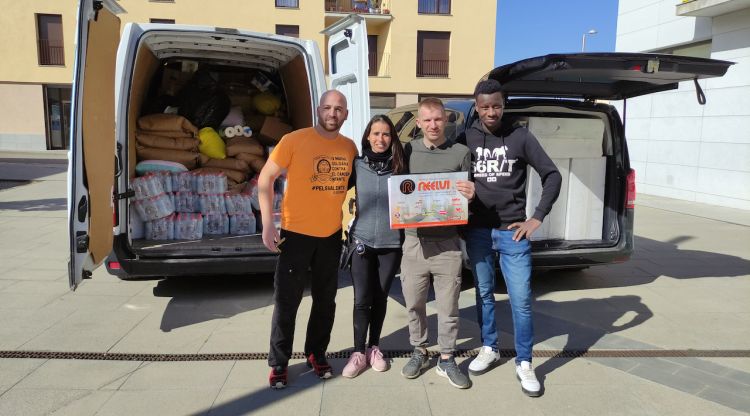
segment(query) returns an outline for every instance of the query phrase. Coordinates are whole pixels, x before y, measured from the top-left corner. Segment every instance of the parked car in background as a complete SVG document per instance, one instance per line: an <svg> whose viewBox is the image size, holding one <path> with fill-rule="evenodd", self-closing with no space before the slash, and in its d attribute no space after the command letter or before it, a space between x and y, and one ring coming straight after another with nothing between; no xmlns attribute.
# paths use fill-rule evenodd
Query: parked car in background
<svg viewBox="0 0 750 416"><path fill-rule="evenodd" d="M534 266L540 268L584 268L592 265L622 262L629 259L634 247L635 171L631 169L623 120L615 107L607 102L678 88L678 82L695 80L699 101L706 102L697 79L723 76L732 63L718 60L658 54L628 53L582 53L548 55L524 60L494 68L484 77L499 81L504 87L506 99L503 121L527 128L534 134L563 175L561 194L543 224L531 237ZM476 117L472 100L445 100L448 117L446 136L454 141ZM415 122L417 103L392 109L388 114L396 125L400 141L405 143L422 136ZM534 169L529 169L526 193L526 216L532 215L541 195L541 181Z"/></svg>

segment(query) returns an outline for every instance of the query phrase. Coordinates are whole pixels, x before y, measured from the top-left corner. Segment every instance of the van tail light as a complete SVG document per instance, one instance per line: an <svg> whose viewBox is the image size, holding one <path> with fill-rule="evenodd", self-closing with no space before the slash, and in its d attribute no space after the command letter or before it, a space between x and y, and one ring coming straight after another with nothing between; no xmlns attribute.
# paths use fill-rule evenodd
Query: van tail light
<svg viewBox="0 0 750 416"><path fill-rule="evenodd" d="M110 270L120 270L121 268L121 266L119 262L109 262L108 265Z"/></svg>
<svg viewBox="0 0 750 416"><path fill-rule="evenodd" d="M627 190L626 203L626 208L633 209L635 204L636 194L635 171L631 169L627 176L626 183Z"/></svg>

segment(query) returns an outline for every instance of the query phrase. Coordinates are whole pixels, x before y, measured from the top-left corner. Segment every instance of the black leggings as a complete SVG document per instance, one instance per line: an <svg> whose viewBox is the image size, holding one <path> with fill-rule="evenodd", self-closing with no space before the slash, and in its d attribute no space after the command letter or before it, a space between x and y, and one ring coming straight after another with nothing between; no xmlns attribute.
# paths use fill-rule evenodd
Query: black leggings
<svg viewBox="0 0 750 416"><path fill-rule="evenodd" d="M356 253L352 255L351 269L354 291L354 308L353 312L354 332L354 345L355 351L364 353L366 349L366 340L369 327L369 342L367 346L379 345L380 336L385 318L388 294L395 275L399 267L402 254L401 248L377 249L367 247L362 255Z"/></svg>

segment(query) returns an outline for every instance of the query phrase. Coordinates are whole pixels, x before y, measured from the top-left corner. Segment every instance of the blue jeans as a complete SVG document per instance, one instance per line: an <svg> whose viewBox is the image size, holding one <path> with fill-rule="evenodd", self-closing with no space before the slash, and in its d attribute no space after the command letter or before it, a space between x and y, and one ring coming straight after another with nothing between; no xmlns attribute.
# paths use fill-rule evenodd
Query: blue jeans
<svg viewBox="0 0 750 416"><path fill-rule="evenodd" d="M517 242L512 239L514 231L474 227L468 227L465 234L466 246L474 277L478 323L480 327L482 345L498 349L498 336L495 320L495 300L494 296L495 282L495 253L500 252L500 265L505 281L510 300L515 337L516 363L523 361L531 361L533 342L533 329L530 282L531 278L531 246L527 238Z"/></svg>

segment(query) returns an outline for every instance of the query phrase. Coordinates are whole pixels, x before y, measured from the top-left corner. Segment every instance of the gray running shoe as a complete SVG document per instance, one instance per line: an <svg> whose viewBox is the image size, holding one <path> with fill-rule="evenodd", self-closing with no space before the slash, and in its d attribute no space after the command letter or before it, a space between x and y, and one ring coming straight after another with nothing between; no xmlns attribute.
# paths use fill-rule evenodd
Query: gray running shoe
<svg viewBox="0 0 750 416"><path fill-rule="evenodd" d="M413 379L418 377L421 373L423 369L426 369L429 365L429 359L427 353L427 351L419 348L415 348L410 359L406 364L401 371L401 374L405 377L409 379Z"/></svg>
<svg viewBox="0 0 750 416"><path fill-rule="evenodd" d="M437 374L448 379L451 385L460 389L466 389L471 386L471 382L467 376L460 369L455 361L454 356L446 360L439 358L436 370Z"/></svg>

